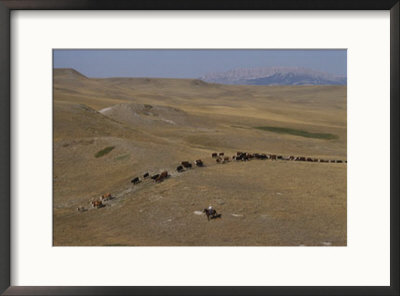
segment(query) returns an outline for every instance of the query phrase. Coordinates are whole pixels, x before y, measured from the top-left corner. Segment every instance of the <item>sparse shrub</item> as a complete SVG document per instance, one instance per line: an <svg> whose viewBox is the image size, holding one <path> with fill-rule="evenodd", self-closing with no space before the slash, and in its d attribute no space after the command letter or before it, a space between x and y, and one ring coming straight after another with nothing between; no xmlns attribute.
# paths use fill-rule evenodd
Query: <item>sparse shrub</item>
<svg viewBox="0 0 400 296"><path fill-rule="evenodd" d="M122 155L115 157L115 160L119 161L120 160L124 160L128 158L129 158L129 154L126 154Z"/></svg>
<svg viewBox="0 0 400 296"><path fill-rule="evenodd" d="M115 147L116 146L109 146L99 151L95 154L95 157L98 158L103 156L111 152Z"/></svg>

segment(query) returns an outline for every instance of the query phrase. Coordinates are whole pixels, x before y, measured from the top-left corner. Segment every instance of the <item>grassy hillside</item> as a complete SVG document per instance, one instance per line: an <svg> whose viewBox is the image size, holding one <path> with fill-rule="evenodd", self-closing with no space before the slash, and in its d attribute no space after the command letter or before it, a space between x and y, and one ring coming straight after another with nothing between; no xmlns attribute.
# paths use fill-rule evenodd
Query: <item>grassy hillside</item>
<svg viewBox="0 0 400 296"><path fill-rule="evenodd" d="M71 69L54 69L54 245L346 245L346 164L253 160L249 162L231 162L221 165L211 158L211 152L223 152L230 156L240 151L306 156L329 159L346 159L347 141L346 86L245 86L209 84L199 80L180 79L131 78L90 79ZM137 185L131 184L129 180L146 172L154 174L167 169L172 176L158 185L147 179ZM207 166L178 173L174 169L184 160L192 161L201 158ZM90 208L89 202L108 192L112 193L116 198L108 202L106 207L99 209ZM199 211L212 204L223 217L209 222ZM85 212L76 211L81 206L88 208Z"/></svg>

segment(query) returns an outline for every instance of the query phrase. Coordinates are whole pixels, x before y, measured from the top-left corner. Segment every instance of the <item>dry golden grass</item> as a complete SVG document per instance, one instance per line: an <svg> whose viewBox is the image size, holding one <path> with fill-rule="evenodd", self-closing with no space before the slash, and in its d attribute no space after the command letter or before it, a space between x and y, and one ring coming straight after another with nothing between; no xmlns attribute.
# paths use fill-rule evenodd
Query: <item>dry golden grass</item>
<svg viewBox="0 0 400 296"><path fill-rule="evenodd" d="M223 151L230 156L239 151L272 153L334 159L346 159L347 136L346 107L346 86L243 86L206 84L199 80L130 78L88 79L71 70L54 70L54 245L172 245L177 246L210 245L214 246L247 245L279 246L284 245L347 245L346 196L346 164L318 163L258 160L217 165L210 153ZM269 126L306 131L310 133L329 133L338 137L330 140L297 136L255 129L261 126ZM148 180L133 186L129 180L146 172L156 173L165 169L173 175L159 185ZM200 159L205 160L206 166L179 174L174 171L182 160ZM88 202L110 191L116 198L100 209L91 209ZM205 216L194 214L211 204L222 214L222 218L208 222ZM107 147L116 147L106 154L96 158L95 154ZM89 208L85 213L76 210L80 205Z"/></svg>

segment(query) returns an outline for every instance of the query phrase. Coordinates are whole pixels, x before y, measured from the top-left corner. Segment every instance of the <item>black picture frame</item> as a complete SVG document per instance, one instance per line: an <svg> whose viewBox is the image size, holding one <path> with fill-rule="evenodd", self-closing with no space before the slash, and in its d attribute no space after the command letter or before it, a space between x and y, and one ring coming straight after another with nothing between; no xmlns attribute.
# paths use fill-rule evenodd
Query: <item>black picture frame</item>
<svg viewBox="0 0 400 296"><path fill-rule="evenodd" d="M270 1L256 0L250 1L242 0L220 1L198 0L150 0L144 1L112 0L0 0L0 133L1 137L0 160L1 167L0 174L0 294L5 295L399 295L399 151L399 39L399 0L289 0L274 0ZM391 213L390 230L390 286L386 287L365 286L349 287L210 287L84 287L32 287L10 286L10 238L10 183L11 179L10 154L10 24L10 13L14 10L124 10L128 9L137 10L237 10L390 10L390 138L390 162L391 166L390 177L391 184L390 193Z"/></svg>

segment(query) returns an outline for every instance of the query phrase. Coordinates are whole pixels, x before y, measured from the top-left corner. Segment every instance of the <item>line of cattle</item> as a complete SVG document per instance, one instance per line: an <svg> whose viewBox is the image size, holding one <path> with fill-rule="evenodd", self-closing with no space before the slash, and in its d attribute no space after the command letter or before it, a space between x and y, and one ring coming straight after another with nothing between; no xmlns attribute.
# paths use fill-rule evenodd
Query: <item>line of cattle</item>
<svg viewBox="0 0 400 296"><path fill-rule="evenodd" d="M262 154L257 153L237 152L235 156L230 157L224 155L224 151L219 153L212 153L212 158L214 158L218 164L223 164L234 160L239 161L249 161L253 159L268 160L266 159L275 160L304 161L310 162L333 163L347 163L347 160L330 160L322 159L300 156L288 156L260 153ZM166 170L162 172L151 176L147 171L142 178L144 180L150 178L156 183L160 183L171 176ZM95 200L91 202L92 207L96 208L100 208L105 207L104 201L112 200L114 197L109 193L101 195L100 200ZM184 171L193 167L192 163L188 161L182 161L180 165L175 170L179 173L184 172ZM132 185L136 185L142 182L141 177L136 177L131 180ZM204 167L203 160L199 159L194 161L194 165L197 167ZM78 211L86 211L87 209L79 206Z"/></svg>
<svg viewBox="0 0 400 296"><path fill-rule="evenodd" d="M261 154L257 153L237 152L237 155L232 156L232 160L241 161L248 161L252 159L259 159L263 160L267 159L276 160L283 160L302 161L313 162L334 163L347 163L347 160L330 160L315 158L300 156L287 156L271 154L267 154L263 153ZM217 163L225 163L230 161L230 157L226 156L225 157L223 152L220 153L212 153L212 158L215 158Z"/></svg>
<svg viewBox="0 0 400 296"><path fill-rule="evenodd" d="M146 173L143 175L143 179L146 179L150 177L154 182L159 183L170 177L170 176L167 171L163 171L162 173L153 175L151 177L149 173ZM180 165L176 168L176 171L180 173L181 172L185 171L185 169L190 169L194 166L188 161L182 161ZM203 161L199 159L194 161L194 165L198 167L203 167L204 165ZM131 181L134 185L138 184L142 181L140 177L136 177L131 180Z"/></svg>
<svg viewBox="0 0 400 296"><path fill-rule="evenodd" d="M169 171L164 171L162 172L151 176L148 172L143 175L143 180L148 178L152 179L155 183L159 183L163 181L171 176L168 172ZM106 201L114 199L110 192L106 194L103 194L100 198L100 200L95 200L91 201L91 203L92 207L96 208L100 208L105 207L104 201ZM184 168L189 169L193 167L191 163L188 161L182 161L180 165L175 169L179 172L182 172L186 169ZM131 180L132 184L136 185L142 182L142 180L138 177L136 177ZM194 165L198 167L203 167L204 165L203 161L201 160L195 160ZM87 211L87 209L83 207L78 207L77 210L81 212L86 211Z"/></svg>

